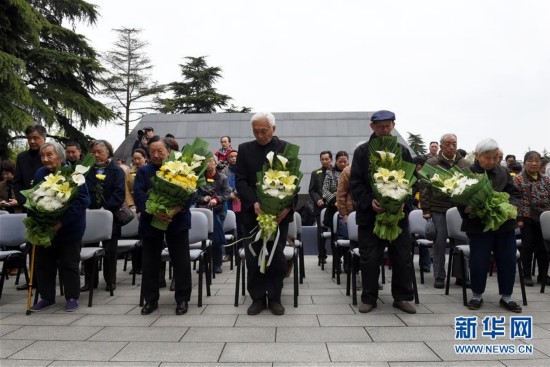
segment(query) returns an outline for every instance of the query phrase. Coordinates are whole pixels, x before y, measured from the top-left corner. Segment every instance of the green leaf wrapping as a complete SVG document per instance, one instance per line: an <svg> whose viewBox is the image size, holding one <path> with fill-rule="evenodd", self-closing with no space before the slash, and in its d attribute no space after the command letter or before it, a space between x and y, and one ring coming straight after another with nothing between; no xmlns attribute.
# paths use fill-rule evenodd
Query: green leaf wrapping
<svg viewBox="0 0 550 367"><path fill-rule="evenodd" d="M373 194L385 211L376 215L374 232L379 238L384 240L393 241L399 236L402 231L398 224L400 220L404 218L404 215L402 207L404 202L409 198L412 193L412 187L416 180L415 174L416 165L402 160L402 150L395 136L383 136L371 140L369 144L370 170L370 177ZM404 171L404 179L408 180L407 187L407 194L401 198L397 199L383 195L376 186L374 176L380 167L392 171ZM396 154L392 159L384 159L380 157L378 151L386 152Z"/></svg>
<svg viewBox="0 0 550 367"><path fill-rule="evenodd" d="M495 192L486 173L480 174L473 173L470 169L461 169L455 166L449 170L439 167L434 167L426 164L419 172L420 176L435 189L440 191L449 198L454 204L471 207L472 211L468 216L480 218L485 225L484 232L496 230L509 219L515 219L517 216L517 208L509 203L510 194L503 192ZM436 173L443 180L452 177L456 172L469 178L478 180L478 182L466 188L462 194L458 195L449 195L441 190L441 186L431 181Z"/></svg>

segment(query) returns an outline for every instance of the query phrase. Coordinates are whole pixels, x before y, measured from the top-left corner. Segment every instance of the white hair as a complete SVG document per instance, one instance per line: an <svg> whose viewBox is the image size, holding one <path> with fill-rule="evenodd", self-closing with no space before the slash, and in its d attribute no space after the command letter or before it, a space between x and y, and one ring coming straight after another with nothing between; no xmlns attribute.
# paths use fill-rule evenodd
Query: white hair
<svg viewBox="0 0 550 367"><path fill-rule="evenodd" d="M275 120L275 118L273 114L268 112L258 112L253 115L251 119L251 123L253 123L255 121L266 119L271 127L275 126L276 125Z"/></svg>
<svg viewBox="0 0 550 367"><path fill-rule="evenodd" d="M58 142L52 141L51 142L47 142L42 145L39 150L40 153L46 148L51 146L55 149L57 157L59 158L61 162L65 162L66 158L66 155L65 150Z"/></svg>
<svg viewBox="0 0 550 367"><path fill-rule="evenodd" d="M451 133L445 133L447 134L442 135L440 139L440 144L443 145L445 140L450 137L455 137L453 138L457 139L457 136L455 134Z"/></svg>
<svg viewBox="0 0 550 367"><path fill-rule="evenodd" d="M494 140L489 138L487 138L478 143L475 149L475 153L481 154L482 153L499 149L498 143Z"/></svg>

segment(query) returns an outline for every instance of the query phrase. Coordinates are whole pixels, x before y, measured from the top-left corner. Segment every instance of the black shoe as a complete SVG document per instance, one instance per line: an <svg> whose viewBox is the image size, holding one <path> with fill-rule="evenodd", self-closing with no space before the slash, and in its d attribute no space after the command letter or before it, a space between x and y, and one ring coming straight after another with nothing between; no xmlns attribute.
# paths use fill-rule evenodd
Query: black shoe
<svg viewBox="0 0 550 367"><path fill-rule="evenodd" d="M175 278L172 278L171 284L170 285L169 290L173 292L175 291Z"/></svg>
<svg viewBox="0 0 550 367"><path fill-rule="evenodd" d="M183 302L178 304L177 303L176 309L175 311L176 315L183 315L187 313L188 309L188 302Z"/></svg>
<svg viewBox="0 0 550 367"><path fill-rule="evenodd" d="M476 310L480 309L483 303L483 299L482 298L480 299L471 299L467 304L467 308L471 310Z"/></svg>
<svg viewBox="0 0 550 367"><path fill-rule="evenodd" d="M28 290L29 285L27 284L23 284L16 287L16 288L18 291L23 290Z"/></svg>
<svg viewBox="0 0 550 367"><path fill-rule="evenodd" d="M285 309L280 302L274 301L270 301L269 304L269 308L273 315L284 315Z"/></svg>
<svg viewBox="0 0 550 367"><path fill-rule="evenodd" d="M499 304L499 306L509 311L516 313L521 313L523 308L513 301L506 302L502 299L500 299Z"/></svg>
<svg viewBox="0 0 550 367"><path fill-rule="evenodd" d="M167 285L166 281L167 280L163 279L159 282L159 288L165 288Z"/></svg>
<svg viewBox="0 0 550 367"><path fill-rule="evenodd" d="M217 274L221 274L223 271L222 266L215 266L214 271Z"/></svg>
<svg viewBox="0 0 550 367"><path fill-rule="evenodd" d="M80 288L80 292L86 292L90 290L90 288L88 284L86 284Z"/></svg>
<svg viewBox="0 0 550 367"><path fill-rule="evenodd" d="M441 289L445 287L445 284L444 279L435 279L434 284L434 288L436 288Z"/></svg>
<svg viewBox="0 0 550 367"><path fill-rule="evenodd" d="M152 313L152 312L158 308L158 303L156 302L146 302L144 306L141 310L141 314L143 315L147 315Z"/></svg>
<svg viewBox="0 0 550 367"><path fill-rule="evenodd" d="M524 282L525 286L533 287L534 286L534 282L532 278L530 276L526 276L525 278L524 276Z"/></svg>
<svg viewBox="0 0 550 367"><path fill-rule="evenodd" d="M106 285L105 291L110 292L111 290L110 288L112 287L113 292L115 289L116 291L116 284L112 284L111 287L108 286L110 285Z"/></svg>
<svg viewBox="0 0 550 367"><path fill-rule="evenodd" d="M457 278L455 284L461 286L462 286L463 282L464 282L464 279L461 279ZM472 287L471 286L469 281L467 279L465 287L468 288Z"/></svg>
<svg viewBox="0 0 550 367"><path fill-rule="evenodd" d="M429 266L423 266L423 272L426 273L430 273L431 269L431 267Z"/></svg>
<svg viewBox="0 0 550 367"><path fill-rule="evenodd" d="M266 307L266 303L265 299L260 299L258 300L254 300L251 306L249 307L247 311L248 315L256 315L262 312Z"/></svg>

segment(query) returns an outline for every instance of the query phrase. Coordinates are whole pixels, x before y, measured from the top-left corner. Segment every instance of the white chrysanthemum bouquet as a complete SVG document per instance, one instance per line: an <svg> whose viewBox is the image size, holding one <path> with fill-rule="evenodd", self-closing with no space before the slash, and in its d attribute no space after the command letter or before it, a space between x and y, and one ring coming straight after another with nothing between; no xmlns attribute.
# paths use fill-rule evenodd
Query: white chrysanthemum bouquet
<svg viewBox="0 0 550 367"><path fill-rule="evenodd" d="M44 181L36 185L31 189L20 192L28 199L24 205L32 215L24 219L24 223L27 230L25 236L28 241L34 245L50 246L55 233L52 227L71 204L78 190L85 182L85 176L95 161L92 155L87 154L84 159L73 167L60 167L54 172L45 177Z"/></svg>
<svg viewBox="0 0 550 367"><path fill-rule="evenodd" d="M278 225L276 221L277 216L286 208L290 207L300 188L299 185L303 175L300 170L300 166L301 162L298 158L299 146L293 144L287 143L283 153L276 153L272 151L267 154L268 163L266 163L261 171L257 173L257 182L256 193L263 213L258 216L257 220L259 229L256 235L254 243L262 238L263 244L262 249L258 257L258 264L263 274L271 262L274 251L272 251L268 259L267 242L271 240L276 244L279 236ZM250 244L250 251L256 256L256 255Z"/></svg>
<svg viewBox="0 0 550 367"><path fill-rule="evenodd" d="M398 224L400 220L404 218L403 203L408 199L412 192L412 185L417 181L414 175L415 169L415 165L409 162L403 161L401 147L397 142L397 138L393 136L384 136L373 139L369 144L369 149L371 169L371 183L374 195L385 211L376 215L374 233L380 238L385 240L392 241L396 239L402 231Z"/></svg>
<svg viewBox="0 0 550 367"><path fill-rule="evenodd" d="M436 167L429 165L424 165L424 167L418 172L420 176L430 184L433 189L441 191L445 195L455 204L466 206L470 206L472 209L470 216L480 218L485 225L484 231L492 231L498 229L506 220L517 218L517 208L509 203L509 194L504 192L497 192L493 189L490 181L486 173L482 175L473 173L470 169L461 169L455 166L448 170L440 167Z"/></svg>

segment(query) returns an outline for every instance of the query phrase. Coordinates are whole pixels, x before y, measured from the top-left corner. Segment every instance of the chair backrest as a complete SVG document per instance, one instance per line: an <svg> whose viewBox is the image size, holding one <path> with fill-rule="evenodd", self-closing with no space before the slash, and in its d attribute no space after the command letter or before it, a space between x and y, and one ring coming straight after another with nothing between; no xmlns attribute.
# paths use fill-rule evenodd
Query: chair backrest
<svg viewBox="0 0 550 367"><path fill-rule="evenodd" d="M208 230L208 218L203 212L199 211L191 211L191 227L189 231L189 243L191 244L201 242L207 240L209 235Z"/></svg>
<svg viewBox="0 0 550 367"><path fill-rule="evenodd" d="M352 241L358 242L358 226L356 222L356 212L354 211L348 215L347 227L348 229L348 236L351 242Z"/></svg>
<svg viewBox="0 0 550 367"><path fill-rule="evenodd" d="M323 208L321 211L320 215L319 219L320 217L320 223L317 223L317 225L323 227L323 223L325 214L326 212L326 208Z"/></svg>
<svg viewBox="0 0 550 367"><path fill-rule="evenodd" d="M297 233L297 237L300 238L302 233L302 219L301 215L297 212L295 212L294 215L294 221L296 224Z"/></svg>
<svg viewBox="0 0 550 367"><path fill-rule="evenodd" d="M224 233L233 232L236 230L237 223L236 222L236 217L235 213L231 210L227 210L226 216L224 222Z"/></svg>
<svg viewBox="0 0 550 367"><path fill-rule="evenodd" d="M22 221L28 216L25 214L6 214L4 215L0 215L0 246L13 247L17 246L18 247L26 242L25 237L26 229Z"/></svg>
<svg viewBox="0 0 550 367"><path fill-rule="evenodd" d="M409 229L411 234L421 236L419 237L425 238L426 219L423 217L423 213L421 209L417 209L410 212L408 217L409 223Z"/></svg>
<svg viewBox="0 0 550 367"><path fill-rule="evenodd" d="M449 209L446 213L446 218L448 237L449 239L456 240L468 241L468 238L465 232L461 231L462 219L458 210L456 207L454 207Z"/></svg>
<svg viewBox="0 0 550 367"><path fill-rule="evenodd" d="M205 214L208 220L208 230L209 234L212 234L214 231L214 219L212 210L207 208L191 208L191 211L196 211L201 212Z"/></svg>
<svg viewBox="0 0 550 367"><path fill-rule="evenodd" d="M98 209L90 210L89 208L86 212L86 228L82 239L82 243L85 244L94 243L110 239L112 234L112 228L113 216L111 212L107 210L103 209Z"/></svg>
<svg viewBox="0 0 550 367"><path fill-rule="evenodd" d="M135 215L133 219L127 224L121 227L121 238L130 238L137 237L138 235L139 225L139 221L137 217L137 215Z"/></svg>
<svg viewBox="0 0 550 367"><path fill-rule="evenodd" d="M295 221L289 223L288 228L288 236L292 241L296 240L298 235L297 228L296 220L293 220Z"/></svg>
<svg viewBox="0 0 550 367"><path fill-rule="evenodd" d="M0 215L5 214L9 214L9 212L4 210L0 210Z"/></svg>
<svg viewBox="0 0 550 367"><path fill-rule="evenodd" d="M550 241L550 211L546 211L541 214L540 221L542 231L543 239L546 241Z"/></svg>
<svg viewBox="0 0 550 367"><path fill-rule="evenodd" d="M338 212L334 213L332 220L333 225L332 230L333 235L336 235L338 226L338 222L339 212L337 211Z"/></svg>

